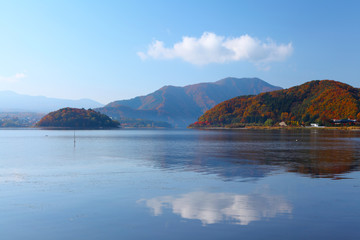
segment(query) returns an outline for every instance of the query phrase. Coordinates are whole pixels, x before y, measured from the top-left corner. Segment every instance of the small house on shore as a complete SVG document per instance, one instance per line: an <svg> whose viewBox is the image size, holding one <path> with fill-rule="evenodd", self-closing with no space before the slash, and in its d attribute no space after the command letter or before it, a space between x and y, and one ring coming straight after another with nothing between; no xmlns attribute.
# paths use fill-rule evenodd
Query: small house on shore
<svg viewBox="0 0 360 240"><path fill-rule="evenodd" d="M287 124L283 121L279 123L279 126L282 127L287 127Z"/></svg>

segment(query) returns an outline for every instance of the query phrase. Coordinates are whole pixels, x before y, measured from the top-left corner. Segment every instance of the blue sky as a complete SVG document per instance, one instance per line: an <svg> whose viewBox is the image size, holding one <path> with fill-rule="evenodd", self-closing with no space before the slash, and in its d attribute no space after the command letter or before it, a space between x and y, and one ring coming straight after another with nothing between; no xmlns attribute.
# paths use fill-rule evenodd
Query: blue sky
<svg viewBox="0 0 360 240"><path fill-rule="evenodd" d="M332 79L347 83L360 88L359 68L360 58L360 1L184 1L44 1L0 1L0 90L10 90L24 94L73 99L90 98L104 103L150 93L165 85L183 86L201 82L212 82L229 76L236 77L258 77L272 84L286 88L316 79Z"/></svg>

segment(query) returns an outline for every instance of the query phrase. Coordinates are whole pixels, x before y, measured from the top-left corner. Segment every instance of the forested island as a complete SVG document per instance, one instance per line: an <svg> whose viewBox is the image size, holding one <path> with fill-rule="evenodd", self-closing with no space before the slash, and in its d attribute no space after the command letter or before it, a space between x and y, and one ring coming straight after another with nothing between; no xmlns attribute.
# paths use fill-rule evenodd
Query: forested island
<svg viewBox="0 0 360 240"><path fill-rule="evenodd" d="M118 128L120 125L120 123L111 119L111 118L104 114L102 114L91 109L85 110L87 109L69 108L63 108L56 111L50 113L45 116L38 122L37 121L36 127L47 128L52 128L75 129L105 129Z"/></svg>
<svg viewBox="0 0 360 240"><path fill-rule="evenodd" d="M329 80L315 80L292 88L253 95L236 97L221 103L206 112L194 123L188 126L192 128L231 127L242 127L250 125L265 126L278 126L281 121L284 125L295 126L306 126L312 123L315 124L328 126L345 125L359 125L360 115L360 90L349 85L340 82Z"/></svg>

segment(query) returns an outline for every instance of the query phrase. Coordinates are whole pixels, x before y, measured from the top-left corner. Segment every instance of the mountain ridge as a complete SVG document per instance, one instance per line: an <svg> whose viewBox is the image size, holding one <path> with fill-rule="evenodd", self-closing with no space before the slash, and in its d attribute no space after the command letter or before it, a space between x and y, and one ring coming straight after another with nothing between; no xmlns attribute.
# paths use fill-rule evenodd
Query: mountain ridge
<svg viewBox="0 0 360 240"><path fill-rule="evenodd" d="M60 108L68 107L83 108L96 108L104 106L104 105L91 99L81 99L75 100L55 98L51 98L43 96L32 96L23 94L19 94L15 92L11 91L0 91L0 112L30 112L45 113L56 110Z"/></svg>
<svg viewBox="0 0 360 240"><path fill-rule="evenodd" d="M219 103L230 98L241 95L255 94L263 92L281 89L280 87L274 86L258 78L240 78L228 77L215 82L199 83L182 87L167 85L147 95L141 96L126 100L120 100L112 102L97 110L110 116L116 119L123 117L129 117L130 113L135 118L145 118L141 111L153 111L153 115L146 119L158 121L165 121L177 126L185 127L189 124L194 121L207 110ZM131 108L132 110L121 108L124 106ZM133 110L137 110L138 115L135 115ZM149 112L143 112L146 116ZM118 109L117 114L115 109Z"/></svg>

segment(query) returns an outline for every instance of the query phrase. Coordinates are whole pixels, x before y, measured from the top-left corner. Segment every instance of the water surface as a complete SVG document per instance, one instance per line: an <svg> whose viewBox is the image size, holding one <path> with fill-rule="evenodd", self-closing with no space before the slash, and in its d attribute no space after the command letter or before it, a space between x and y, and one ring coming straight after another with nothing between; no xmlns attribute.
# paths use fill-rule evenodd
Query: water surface
<svg viewBox="0 0 360 240"><path fill-rule="evenodd" d="M0 130L0 239L226 239L356 239L360 234L360 176L359 172L360 154L360 132L305 129L301 130L216 130L208 131L186 130L144 130L76 131L74 140L74 131L21 130Z"/></svg>

